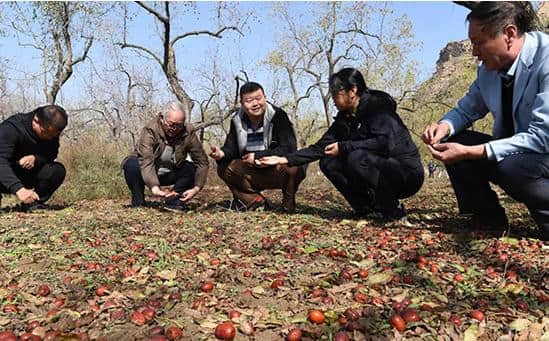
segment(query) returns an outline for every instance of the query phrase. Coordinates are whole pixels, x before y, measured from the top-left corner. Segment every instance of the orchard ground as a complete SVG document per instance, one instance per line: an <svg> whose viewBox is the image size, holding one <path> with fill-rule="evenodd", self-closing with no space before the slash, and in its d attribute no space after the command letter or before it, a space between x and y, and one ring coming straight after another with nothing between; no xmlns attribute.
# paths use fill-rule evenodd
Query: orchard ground
<svg viewBox="0 0 549 341"><path fill-rule="evenodd" d="M277 212L234 212L223 208L229 198L229 191L220 184L211 184L191 203L188 211L167 210L158 205L136 209L127 208L129 199L81 201L71 204L54 201L51 209L24 213L4 208L0 222L0 248L1 288L0 329L19 335L28 332L53 339L53 335L63 333L65 339L147 340L155 334L177 337L177 333L167 333L168 327L179 327L185 340L214 340L216 326L232 317L232 323L237 330L235 340L283 340L292 329L300 328L303 340L331 340L342 330L353 340L549 340L549 245L538 240L471 230L466 225L466 219L458 216L453 192L445 178L428 179L420 193L404 202L409 214L409 224L382 225L377 219L354 219L342 197L321 177L312 177L299 189L297 213L290 215ZM512 227L523 231L535 227L525 207L502 195ZM399 332L388 320L396 313L411 319ZM325 320L317 325L308 318L311 310L320 310ZM265 192L275 205L280 203L279 192Z"/></svg>

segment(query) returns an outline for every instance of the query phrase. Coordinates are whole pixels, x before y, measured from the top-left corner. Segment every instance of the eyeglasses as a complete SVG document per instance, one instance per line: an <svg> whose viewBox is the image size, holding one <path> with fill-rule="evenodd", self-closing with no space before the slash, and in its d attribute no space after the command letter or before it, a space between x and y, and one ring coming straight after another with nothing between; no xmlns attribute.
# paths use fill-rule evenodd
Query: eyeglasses
<svg viewBox="0 0 549 341"><path fill-rule="evenodd" d="M164 119L163 120L164 123L168 129L178 130L183 128L184 126L184 122L179 123L169 122L168 120Z"/></svg>

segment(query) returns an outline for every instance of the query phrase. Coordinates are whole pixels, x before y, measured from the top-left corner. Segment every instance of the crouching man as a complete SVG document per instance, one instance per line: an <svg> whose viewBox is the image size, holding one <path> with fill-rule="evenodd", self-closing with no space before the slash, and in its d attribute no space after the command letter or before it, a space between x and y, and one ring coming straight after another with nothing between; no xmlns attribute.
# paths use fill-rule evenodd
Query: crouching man
<svg viewBox="0 0 549 341"><path fill-rule="evenodd" d="M252 210L268 205L268 201L260 192L266 189L281 189L283 194L282 209L287 212L295 212L295 197L299 184L305 178L305 173L302 167L291 167L286 165L266 166L257 166L254 161L265 156L285 154L295 151L297 147L295 132L286 112L266 102L264 91L260 84L253 82L247 82L240 89L241 109L234 115L231 121L230 130L222 147L213 146L210 155L214 159L218 162L218 175L227 184L233 195L235 204L234 208Z"/></svg>
<svg viewBox="0 0 549 341"><path fill-rule="evenodd" d="M0 201L2 193L15 194L22 204L21 208L25 211L30 209L39 208L50 198L63 182L66 172L62 164L54 161L58 155L60 134L67 125L68 118L64 109L55 105L48 105L37 108L33 112L16 114L3 121L0 125Z"/></svg>
<svg viewBox="0 0 549 341"><path fill-rule="evenodd" d="M131 192L131 208L145 205L144 191L145 185L149 188L153 195L164 198L167 205L182 209L188 201L192 199L204 186L207 177L208 165L208 159L199 140L194 132L191 124L185 123L186 111L181 103L175 101L167 104L159 115L154 118L143 128L135 151L122 162L122 166L126 182ZM162 189L161 186L169 186L173 184L173 189ZM189 154L193 162L186 160Z"/></svg>

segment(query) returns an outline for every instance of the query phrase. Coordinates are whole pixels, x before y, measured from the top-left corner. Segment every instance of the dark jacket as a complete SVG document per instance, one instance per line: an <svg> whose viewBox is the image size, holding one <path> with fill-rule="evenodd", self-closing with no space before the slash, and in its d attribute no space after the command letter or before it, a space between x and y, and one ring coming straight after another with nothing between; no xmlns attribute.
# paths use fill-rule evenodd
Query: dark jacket
<svg viewBox="0 0 549 341"><path fill-rule="evenodd" d="M40 140L32 129L32 121L34 117L34 112L29 113L22 113L11 116L0 124L0 183L12 193L16 193L20 189L24 187L23 183L16 175L14 171L15 167L20 167L17 162L23 157L29 155L35 155L35 160L34 169L38 169L46 164L54 161L58 155L59 145L59 137L52 140Z"/></svg>
<svg viewBox="0 0 549 341"><path fill-rule="evenodd" d="M420 163L420 158L418 150L412 140L408 130L396 112L396 104L390 95L381 91L369 89L361 98L355 115L345 112L338 112L334 121L323 136L315 144L291 154L286 155L289 166L300 165L318 160L324 157L324 148L331 143L338 142L339 155L345 155L355 150L362 149L367 150L382 158L394 158L413 167Z"/></svg>
<svg viewBox="0 0 549 341"><path fill-rule="evenodd" d="M150 120L142 130L138 143L134 151L130 156L134 156L138 157L141 174L146 185L150 188L160 185L157 173L158 166L158 162L167 144L167 138L163 129L160 115ZM191 124L185 122L185 128L175 140L174 145L176 167L181 167L189 154L196 166L195 181L195 186L203 188L206 181L209 164L207 156L204 151L202 144L194 133L188 133L194 130ZM122 161L122 168L128 158L128 157Z"/></svg>
<svg viewBox="0 0 549 341"><path fill-rule="evenodd" d="M285 111L277 107L267 104L267 108L264 117L264 143L267 150L255 152L255 158L258 159L265 156L276 155L283 155L297 151L297 142L293 126ZM244 155L247 135L247 126L246 122L243 118L244 113L241 108L232 118L229 132L227 136L224 144L221 148L225 155L219 162L228 162L234 159L239 159Z"/></svg>

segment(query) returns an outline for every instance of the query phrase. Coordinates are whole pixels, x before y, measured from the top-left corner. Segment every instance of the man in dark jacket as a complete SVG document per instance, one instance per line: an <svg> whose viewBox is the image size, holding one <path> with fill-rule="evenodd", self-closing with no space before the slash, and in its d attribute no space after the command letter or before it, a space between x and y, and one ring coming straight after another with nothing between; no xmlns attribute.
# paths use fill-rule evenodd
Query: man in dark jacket
<svg viewBox="0 0 549 341"><path fill-rule="evenodd" d="M59 136L67 124L68 118L64 109L55 105L47 105L36 109L32 112L16 114L3 121L0 125L0 199L2 193L8 193L15 194L25 210L38 207L49 199L62 183L65 177L65 167L60 163L54 161L58 155L59 145Z"/></svg>
<svg viewBox="0 0 549 341"><path fill-rule="evenodd" d="M144 192L145 185L150 189L153 195L165 198L167 205L176 208L184 208L186 203L191 199L203 188L206 181L209 164L201 143L197 137L191 124L185 122L185 109L181 103L175 101L167 104L162 112L151 120L143 129L138 143L134 152L123 161L122 165L126 182L132 194L131 208L145 205ZM174 185L173 189L161 189L161 186ZM188 154L194 162L186 161Z"/></svg>
<svg viewBox="0 0 549 341"><path fill-rule="evenodd" d="M218 174L230 188L236 203L242 203L243 208L251 210L264 206L268 203L260 192L265 189L282 189L283 198L282 207L286 212L293 212L295 208L295 197L299 184L305 178L305 173L302 167L290 167L283 165L262 167L255 165L256 159L266 156L290 153L296 150L297 144L294 130L287 114L281 109L266 103L264 91L260 84L253 82L249 82L240 87L240 97L242 108L232 117L230 130L222 147L213 146L209 155L218 162Z"/></svg>

